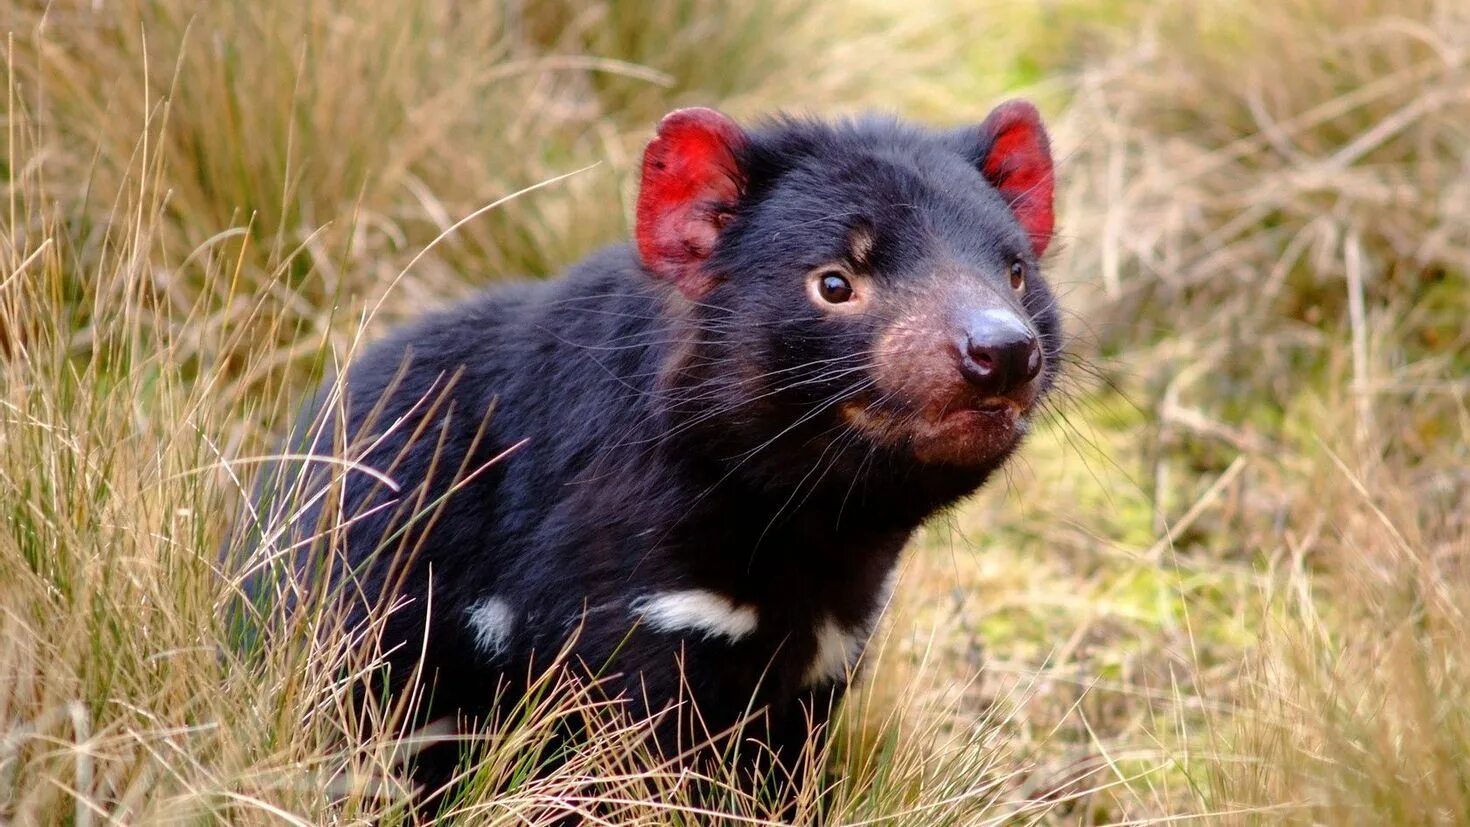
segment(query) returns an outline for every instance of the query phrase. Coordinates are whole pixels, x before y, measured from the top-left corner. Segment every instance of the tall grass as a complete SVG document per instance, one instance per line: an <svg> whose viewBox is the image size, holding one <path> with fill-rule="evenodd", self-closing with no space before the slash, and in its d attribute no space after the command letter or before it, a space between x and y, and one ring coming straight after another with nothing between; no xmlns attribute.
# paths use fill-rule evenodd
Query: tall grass
<svg viewBox="0 0 1470 827"><path fill-rule="evenodd" d="M67 226L76 230L85 262L114 213L111 195L126 187L145 133L168 190L157 232L180 272L167 274L167 299L180 310L200 299L206 266L216 258L238 262L231 297L213 295L208 309L220 325L251 317L259 326L208 358L237 371L252 353L273 344L273 358L239 380L272 386L270 367L308 369L318 341L388 295L383 318L392 320L500 277L547 274L626 232L627 168L647 132L665 110L682 102L721 102L736 88L798 102L836 96L854 98L870 75L841 60L853 44L823 43L816 13L788 0L736 4L678 0L631 8L619 3L415 3L408 7L323 0L307 3L198 3L165 1L156 3L9 3L5 9L16 81L46 128L45 156ZM456 222L484 205L534 184L591 166L535 199L515 199L430 245Z"/></svg>
<svg viewBox="0 0 1470 827"><path fill-rule="evenodd" d="M865 76L850 68L832 71L813 11L779 1L735 8L707 2L671 2L652 12L610 4L496 6L474 15L460 4L164 4L6 6L5 221L0 237L0 341L5 393L0 452L5 528L0 537L0 623L0 817L9 822L397 823L411 815L404 759L446 733L405 731L388 708L373 735L361 736L352 688L375 656L348 639L307 632L308 646L269 647L258 660L232 648L225 610L238 586L219 566L219 548L260 456L311 380L371 329L493 277L545 273L623 232L627 159L664 106L777 84L795 99L840 93ZM646 756L644 727L612 718L548 768L567 716L596 716L592 696L552 674L511 719L466 748L465 791L445 808L472 823L550 823L571 813L623 823L707 823L687 778ZM880 817L902 824L963 823L1029 809L1000 799L999 748L987 730L960 735L952 756L930 759L944 716L936 709L903 712L911 742L882 737L890 710L874 709L837 736L851 781L802 791L803 819L824 807L836 821ZM775 816L768 802L734 797L723 806L735 823L765 823ZM604 157L615 167L557 179ZM807 67L799 84L784 76L787 60ZM536 198L505 199L550 178Z"/></svg>
<svg viewBox="0 0 1470 827"><path fill-rule="evenodd" d="M1149 705L1176 720L1148 726L1148 739L1167 746L1195 800L1122 804L1123 812L1195 811L1234 820L1409 824L1466 822L1467 747L1460 690L1470 629L1462 612L1467 493L1466 401L1470 348L1470 82L1470 9L1456 2L1296 1L1284 3L1193 3L1130 11L1127 29L1103 25L1105 53L1070 69L1075 91L1067 128L1081 137L1071 168L1067 232L1075 239L1059 269L1082 283L1090 333L1118 367L1108 373L1140 409L1150 441L1125 453L1152 502L1154 532L1140 558L1178 572L1189 667L1172 669L1168 703Z"/></svg>
<svg viewBox="0 0 1470 827"><path fill-rule="evenodd" d="M1288 536L1287 547L1274 563L1281 590L1262 632L1266 650L1248 666L1240 693L1247 712L1230 731L1225 745L1241 760L1225 766L1217 779L1219 797L1237 808L1268 810L1293 823L1460 824L1470 817L1470 724L1465 645L1469 631L1466 567L1470 538L1464 518L1420 501L1424 484L1405 468L1366 470L1343 463L1322 476L1320 492L1340 504L1330 525L1314 535Z"/></svg>
<svg viewBox="0 0 1470 827"><path fill-rule="evenodd" d="M1072 311L1078 358L1062 407L993 490L927 528L911 550L891 616L824 756L831 788L803 790L797 819L856 824L1113 823L1196 816L1231 822L1470 824L1466 595L1470 326L1470 12L1452 0L1139 3L1081 0L1023 8L1006 4L614 2L368 4L342 2L161 3L0 3L7 30L0 269L0 819L10 822L396 823L408 817L402 760L442 731L358 733L349 686L365 655L330 635L250 661L226 646L218 547L256 464L313 379L387 324L507 274L545 275L626 231L632 162L656 117L677 104L714 103L744 117L782 106L829 111L884 105L949 124L982 118L988 98L1020 84L1052 108L1064 186L1062 244L1049 269ZM645 760L641 728L611 717L571 760L538 772L565 716L586 711L592 697L554 677L497 731L467 745L466 794L450 805L467 823L539 824L578 811L614 823L710 823L679 773ZM766 823L776 815L763 801L725 800L730 823Z"/></svg>

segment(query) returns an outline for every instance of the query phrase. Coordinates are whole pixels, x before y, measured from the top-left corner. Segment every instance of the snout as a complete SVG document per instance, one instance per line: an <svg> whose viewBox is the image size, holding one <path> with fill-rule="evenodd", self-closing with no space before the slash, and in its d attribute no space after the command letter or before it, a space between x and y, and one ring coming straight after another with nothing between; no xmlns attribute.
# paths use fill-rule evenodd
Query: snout
<svg viewBox="0 0 1470 827"><path fill-rule="evenodd" d="M1023 389L1037 377L1043 367L1043 354L1037 335L1015 312L1001 308L988 308L968 314L961 325L956 342L960 372L979 397L988 398L1011 396Z"/></svg>
<svg viewBox="0 0 1470 827"><path fill-rule="evenodd" d="M1029 417L1045 389L1047 357L1035 326L1016 308L966 295L946 307L937 298L926 313L900 317L879 340L876 398L856 400L842 410L849 422L878 438L906 447L921 461L963 466L982 466L1002 460L1019 442L1029 427Z"/></svg>

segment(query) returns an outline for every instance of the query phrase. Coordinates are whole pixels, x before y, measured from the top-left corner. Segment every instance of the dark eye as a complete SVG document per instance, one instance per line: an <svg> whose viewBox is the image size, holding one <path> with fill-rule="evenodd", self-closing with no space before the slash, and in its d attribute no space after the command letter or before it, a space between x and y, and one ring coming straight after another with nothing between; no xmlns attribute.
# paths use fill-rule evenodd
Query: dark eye
<svg viewBox="0 0 1470 827"><path fill-rule="evenodd" d="M849 301L853 295L853 288L845 276L836 272L829 272L818 276L818 293L823 300L832 304L839 304Z"/></svg>
<svg viewBox="0 0 1470 827"><path fill-rule="evenodd" d="M1023 262L1019 260L1014 260L1010 266L1010 282L1013 289L1018 292L1023 291L1025 287L1026 268Z"/></svg>

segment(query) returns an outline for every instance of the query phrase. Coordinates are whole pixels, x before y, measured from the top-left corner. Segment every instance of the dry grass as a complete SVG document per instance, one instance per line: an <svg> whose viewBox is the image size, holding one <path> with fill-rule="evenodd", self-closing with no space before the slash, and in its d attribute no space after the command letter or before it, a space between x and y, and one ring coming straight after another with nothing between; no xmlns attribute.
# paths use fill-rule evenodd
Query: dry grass
<svg viewBox="0 0 1470 827"><path fill-rule="evenodd" d="M462 3L164 3L0 5L8 31L0 275L0 820L18 822L392 823L405 814L395 778L405 733L354 739L344 677L366 664L341 640L248 662L223 645L217 549L245 476L310 380L364 334L507 273L546 274L626 229L630 160L655 117L678 103L715 102L742 116L771 109L887 106L946 123L981 116L988 100L1021 83L1055 111L1065 193L1063 250L1051 264L1080 334L1063 417L1047 423L1003 484L929 527L916 543L863 692L850 702L826 762L836 770L829 821L851 824L1113 823L1208 815L1227 822L1470 824L1467 581L1470 406L1470 11L1452 0L1140 3L1101 0L1041 5L733 3L705 1L505 3L472 15ZM534 775L561 715L588 702L572 688L550 684L519 718L479 745L478 781L459 806L466 822L533 824L588 806L615 823L704 823L675 773L636 770L640 733L615 722L551 775ZM771 814L759 801L728 801L732 823L759 823ZM486 205L546 180L553 182L445 232Z"/></svg>
<svg viewBox="0 0 1470 827"><path fill-rule="evenodd" d="M1106 383L1122 388L1128 403L1088 396L1059 435L1084 447L1054 456L1037 444L1012 499L969 525L1016 531L1014 560L992 551L973 583L1020 597L997 631L1036 648L1024 666L1060 680L1036 720L1064 722L1047 756L1061 767L1089 758L1109 765L1098 777L1122 778L1141 765L1117 759L1131 750L1156 771L1078 816L1101 820L1212 812L1222 819L1324 823L1464 823L1467 762L1458 681L1470 629L1459 612L1467 538L1466 374L1470 362L1470 39L1470 12L1457 2L1298 2L1278 4L1197 2L1155 10L1093 3L1076 40L1092 46L1089 58L1063 69L1074 90L1062 130L1072 147L1064 228L1071 242L1056 265ZM1125 15L1127 28L1096 20L1108 10ZM992 616L995 599L975 599Z"/></svg>

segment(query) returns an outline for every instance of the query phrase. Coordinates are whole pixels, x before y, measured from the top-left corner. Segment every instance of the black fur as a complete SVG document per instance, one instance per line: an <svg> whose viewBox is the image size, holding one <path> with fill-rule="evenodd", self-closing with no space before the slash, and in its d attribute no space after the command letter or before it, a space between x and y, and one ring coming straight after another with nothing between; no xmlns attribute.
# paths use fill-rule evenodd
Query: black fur
<svg viewBox="0 0 1470 827"><path fill-rule="evenodd" d="M627 697L634 713L655 711L687 686L707 727L719 731L755 707L767 715L759 737L788 760L844 689L843 681L802 685L817 646L814 630L829 617L848 629L870 629L883 599L880 587L916 526L981 485L1005 457L972 465L920 463L900 443L882 444L843 423L836 403L873 393L873 348L902 312L934 290L935 272L960 270L1008 295L1007 264L1020 257L1033 276L1022 302L1048 353L1041 390L1051 383L1060 334L1052 296L1041 279L1025 233L973 164L988 148L974 130L940 133L873 118L839 125L787 119L756 129L739 155L746 185L708 265L717 285L696 303L650 277L630 245L607 247L551 282L507 284L392 334L363 353L346 372L345 423L332 416L306 447L319 454L343 450L330 433L343 424L352 444L377 446L353 457L386 473L402 487L397 495L364 473L348 472L341 510L314 508L301 518L298 537L346 518L332 580L351 584L348 610L359 620L372 607L403 601L387 623L391 686L397 691L419 663L426 609L432 606L422 673L433 694L426 715L488 716L495 686L518 681L558 653L579 627L572 654ZM661 632L638 622L630 603L651 592L707 589L759 610L758 628L739 642ZM866 314L828 317L808 298L803 278L814 267L844 257L854 231L873 236L870 271L880 297ZM465 614L487 595L504 600L514 609L515 627L503 651L478 649ZM671 755L701 735L669 721L656 734ZM325 541L292 558L298 568L319 563ZM272 592L260 576L254 589L268 603Z"/></svg>

